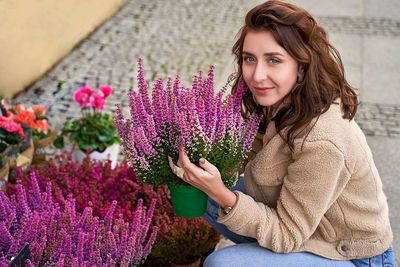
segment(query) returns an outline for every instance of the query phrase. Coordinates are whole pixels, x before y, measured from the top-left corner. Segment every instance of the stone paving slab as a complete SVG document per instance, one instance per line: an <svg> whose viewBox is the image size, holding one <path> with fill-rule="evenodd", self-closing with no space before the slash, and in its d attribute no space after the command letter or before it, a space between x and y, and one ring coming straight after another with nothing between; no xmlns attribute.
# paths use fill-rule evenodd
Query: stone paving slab
<svg viewBox="0 0 400 267"><path fill-rule="evenodd" d="M362 100L380 103L400 104L400 95L399 91L400 87L400 77L399 73L400 59L400 38L395 38L387 36L376 36L365 36L363 42L364 42L363 49L364 56L363 73L363 85Z"/></svg>
<svg viewBox="0 0 400 267"><path fill-rule="evenodd" d="M399 265L400 261L400 195L399 197L400 185L399 181L400 175L399 153L400 143L400 139L389 138L384 136L367 136L367 140L373 154L374 160L375 162L383 183L383 188L388 200L389 210L389 215L394 236L393 247L396 255L396 261Z"/></svg>

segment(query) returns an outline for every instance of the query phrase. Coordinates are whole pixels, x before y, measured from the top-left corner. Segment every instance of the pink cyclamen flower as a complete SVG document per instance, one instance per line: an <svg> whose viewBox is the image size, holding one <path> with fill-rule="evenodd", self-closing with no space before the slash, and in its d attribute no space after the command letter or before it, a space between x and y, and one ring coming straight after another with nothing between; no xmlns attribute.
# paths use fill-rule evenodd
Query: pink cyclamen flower
<svg viewBox="0 0 400 267"><path fill-rule="evenodd" d="M90 105L90 97L94 92L94 90L89 87L87 83L86 82L85 87L83 87L79 88L75 91L74 96L75 101L82 107Z"/></svg>
<svg viewBox="0 0 400 267"><path fill-rule="evenodd" d="M104 96L99 93L95 94L94 94L92 99L91 100L91 106L92 106L97 110L102 110L104 108L105 98Z"/></svg>
<svg viewBox="0 0 400 267"><path fill-rule="evenodd" d="M104 97L107 97L111 95L112 93L112 88L108 85L101 85L99 88L99 90L103 93Z"/></svg>

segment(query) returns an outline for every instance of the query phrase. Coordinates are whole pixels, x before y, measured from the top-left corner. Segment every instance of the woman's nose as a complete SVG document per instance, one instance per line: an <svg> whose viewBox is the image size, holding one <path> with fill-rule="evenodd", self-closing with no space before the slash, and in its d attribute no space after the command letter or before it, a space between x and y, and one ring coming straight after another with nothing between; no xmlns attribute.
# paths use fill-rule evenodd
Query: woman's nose
<svg viewBox="0 0 400 267"><path fill-rule="evenodd" d="M263 63L259 62L256 66L255 70L254 71L253 78L255 82L260 82L266 80L268 75L267 70L267 68Z"/></svg>

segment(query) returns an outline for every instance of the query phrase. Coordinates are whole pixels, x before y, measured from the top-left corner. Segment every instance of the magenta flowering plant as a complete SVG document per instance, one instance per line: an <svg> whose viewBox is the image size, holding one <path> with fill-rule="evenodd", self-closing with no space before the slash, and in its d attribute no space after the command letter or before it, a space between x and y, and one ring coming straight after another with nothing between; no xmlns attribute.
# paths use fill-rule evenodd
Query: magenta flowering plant
<svg viewBox="0 0 400 267"><path fill-rule="evenodd" d="M138 61L138 91L128 92L129 98L130 118L125 119L120 105L116 105L117 109L114 119L125 155L130 163L134 168L140 182L155 185L170 183L179 184L187 184L175 176L170 169L167 159L168 154L177 162L179 148L183 146L192 162L197 163L201 157L205 158L219 169L223 181L228 188L236 183L238 165L243 161L250 150L262 116L255 114L243 121L241 115L241 99L248 89L244 82L240 83L237 93L224 95L226 86L218 93L214 94L214 66L210 67L207 77L203 77L201 72L193 77L192 88L181 87L179 75L174 81L169 77L165 88L163 79L158 79L154 82L151 100L149 95L147 82L145 82L142 59Z"/></svg>
<svg viewBox="0 0 400 267"><path fill-rule="evenodd" d="M75 101L80 105L81 109L83 109L86 107L90 107L94 109L95 110L101 111L104 107L104 105L106 98L112 94L112 88L108 85L100 85L99 89L100 93L94 93L94 90L90 88L88 84L86 83L84 87L79 88L75 91L74 96Z"/></svg>
<svg viewBox="0 0 400 267"><path fill-rule="evenodd" d="M95 150L102 152L108 147L116 143L120 142L111 114L101 112L105 105L106 98L112 94L112 88L108 85L101 85L97 94L95 90L91 89L87 83L85 86L77 89L74 94L75 101L80 105L82 116L81 118L71 121L66 121L63 126L60 135L55 139L54 144L57 148L64 148L64 136L68 136L71 144L77 143L80 150L84 152L88 149Z"/></svg>
<svg viewBox="0 0 400 267"><path fill-rule="evenodd" d="M32 190L33 186L31 175L32 171L34 173L38 184L41 189L45 190L49 181L53 186L52 190L55 202L62 206L64 202L68 199L69 195L73 196L75 200L76 211L82 213L91 201L93 214L101 218L105 216L112 203L115 199L118 203L115 209L115 218L122 214L125 221L131 221L135 215L135 211L134 207L140 197L143 199L145 205L149 206L153 199L157 199L156 213L173 213L172 208L167 202L168 200L166 187L160 187L154 188L149 185L142 185L137 182L137 178L132 168L127 164L126 160L120 161L113 169L111 160L97 160L87 157L81 162L73 161L71 153L63 150L63 153L49 159L46 164L34 165L30 165L26 173L17 170L16 180L21 180L21 183L26 190ZM17 190L17 186L9 181L7 187L7 194L12 196Z"/></svg>
<svg viewBox="0 0 400 267"><path fill-rule="evenodd" d="M138 199L134 218L127 223L122 217L115 219L113 213L118 202L113 201L106 215L102 218L93 215L92 207L86 207L82 213L77 213L75 205L75 198L69 197L61 207L53 201L52 187L51 182L47 184L45 193L40 189L37 183L35 174L31 173L32 185L32 190L27 192L19 181L16 193L8 197L0 190L0 265L6 267L26 243L30 245L32 258L31 265L38 266L136 266L142 263L150 252L155 241L157 233L157 227L150 228L155 206L155 199L147 209L143 204L143 199Z"/></svg>

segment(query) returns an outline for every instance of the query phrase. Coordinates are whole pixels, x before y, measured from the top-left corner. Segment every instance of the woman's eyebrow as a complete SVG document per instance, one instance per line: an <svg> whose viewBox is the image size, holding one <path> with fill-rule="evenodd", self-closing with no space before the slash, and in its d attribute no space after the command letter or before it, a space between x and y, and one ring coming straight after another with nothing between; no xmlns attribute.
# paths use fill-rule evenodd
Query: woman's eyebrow
<svg viewBox="0 0 400 267"><path fill-rule="evenodd" d="M278 52L267 52L269 53L264 53L264 56L276 56L276 55L280 56L284 56L284 55ZM252 53L245 51L242 52L243 55L254 56Z"/></svg>

